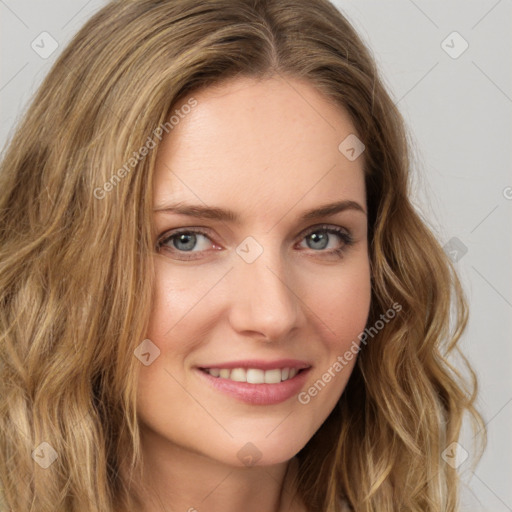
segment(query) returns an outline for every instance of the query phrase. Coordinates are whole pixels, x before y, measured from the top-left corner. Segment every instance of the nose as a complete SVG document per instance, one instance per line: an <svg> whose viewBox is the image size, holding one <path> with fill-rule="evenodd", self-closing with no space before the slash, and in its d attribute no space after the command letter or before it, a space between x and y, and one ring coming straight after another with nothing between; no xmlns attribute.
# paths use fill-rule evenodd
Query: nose
<svg viewBox="0 0 512 512"><path fill-rule="evenodd" d="M285 338L294 329L298 327L301 316L301 302L294 288L294 283L290 271L280 257L270 257L270 249L266 249L261 256L250 264L240 258L236 261L235 267L229 276L230 282L230 325L241 334L257 333L268 341L278 341Z"/></svg>

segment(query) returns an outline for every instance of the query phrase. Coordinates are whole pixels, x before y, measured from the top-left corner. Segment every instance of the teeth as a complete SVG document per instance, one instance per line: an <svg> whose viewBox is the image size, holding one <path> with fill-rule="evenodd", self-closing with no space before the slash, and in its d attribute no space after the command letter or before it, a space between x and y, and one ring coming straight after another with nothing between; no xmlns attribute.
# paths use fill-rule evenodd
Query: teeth
<svg viewBox="0 0 512 512"><path fill-rule="evenodd" d="M236 368L231 371L230 380L231 380L239 382L247 382L246 377L246 370L242 368Z"/></svg>
<svg viewBox="0 0 512 512"><path fill-rule="evenodd" d="M205 371L214 377L218 377L231 380L238 382L245 382L253 384L274 384L291 379L296 376L298 372L298 368L289 368L265 370L253 368L246 369L244 368L225 369L215 368L204 369Z"/></svg>
<svg viewBox="0 0 512 512"><path fill-rule="evenodd" d="M279 369L275 369L271 370L264 371L264 375L265 383L270 384L277 383L281 382L281 376L282 378L281 370Z"/></svg>
<svg viewBox="0 0 512 512"><path fill-rule="evenodd" d="M248 369L246 372L246 382L253 384L260 384L265 382L265 373L263 370L257 369ZM280 383L280 378L279 381Z"/></svg>

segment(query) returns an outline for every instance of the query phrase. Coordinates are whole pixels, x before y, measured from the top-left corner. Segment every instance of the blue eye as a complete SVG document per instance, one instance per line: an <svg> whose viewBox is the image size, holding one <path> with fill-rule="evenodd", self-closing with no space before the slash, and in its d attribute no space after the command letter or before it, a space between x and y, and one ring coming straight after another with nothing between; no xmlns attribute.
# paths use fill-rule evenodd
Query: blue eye
<svg viewBox="0 0 512 512"><path fill-rule="evenodd" d="M163 247L172 251L185 252L199 252L202 250L206 249L206 245L203 239L211 240L205 232L194 229L188 229L176 232L165 237L158 243L158 248ZM199 246L199 249L193 250Z"/></svg>
<svg viewBox="0 0 512 512"><path fill-rule="evenodd" d="M208 244L214 247L218 250L222 248L215 246L210 237L205 231L195 228L183 228L183 229L162 235L157 244L157 251L164 250L171 253L177 259L188 260L201 258L201 253L208 249ZM352 236L346 229L336 226L325 225L321 226L316 226L301 235L301 240L306 242L307 248L311 249L313 253L318 253L328 255L341 257L345 250L354 243Z"/></svg>
<svg viewBox="0 0 512 512"><path fill-rule="evenodd" d="M325 225L326 226L315 227L309 230L304 236L305 239L309 248L314 249L314 252L319 252L333 253L339 255L343 253L346 248L354 243L352 236L348 231L340 227ZM329 235L336 235L338 242L341 240L342 244L341 247L335 247L328 251L324 251L330 243L333 237Z"/></svg>

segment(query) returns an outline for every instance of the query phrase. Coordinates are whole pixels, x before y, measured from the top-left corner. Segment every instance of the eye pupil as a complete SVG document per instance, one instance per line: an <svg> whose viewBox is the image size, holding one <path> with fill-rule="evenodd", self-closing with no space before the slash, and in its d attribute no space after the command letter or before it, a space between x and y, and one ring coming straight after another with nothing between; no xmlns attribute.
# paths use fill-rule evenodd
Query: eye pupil
<svg viewBox="0 0 512 512"><path fill-rule="evenodd" d="M310 246L310 248L319 249L323 249L327 246L328 242L328 236L326 233L316 232L309 235L309 239L312 240L313 244L315 244L319 243L320 246L316 245L313 247Z"/></svg>
<svg viewBox="0 0 512 512"><path fill-rule="evenodd" d="M188 251L192 249L195 245L196 241L196 235L194 234L180 234L174 239L173 244L176 249ZM185 247L176 245L182 242L186 245Z"/></svg>

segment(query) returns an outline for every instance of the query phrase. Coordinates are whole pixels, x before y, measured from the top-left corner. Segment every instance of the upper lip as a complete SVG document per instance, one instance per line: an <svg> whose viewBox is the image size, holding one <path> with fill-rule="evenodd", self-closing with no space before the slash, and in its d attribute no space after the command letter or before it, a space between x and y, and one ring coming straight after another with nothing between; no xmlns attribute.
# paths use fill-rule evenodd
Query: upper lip
<svg viewBox="0 0 512 512"><path fill-rule="evenodd" d="M245 368L249 368L265 370L288 368L304 369L312 366L309 363L304 361L293 359L281 359L272 361L258 360L252 359L254 360L243 360L226 362L214 363L211 364L198 366L201 369L207 369L218 368L222 369Z"/></svg>

